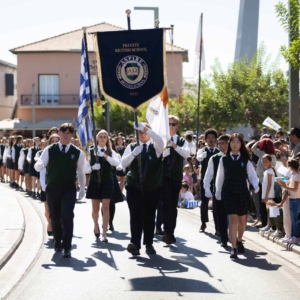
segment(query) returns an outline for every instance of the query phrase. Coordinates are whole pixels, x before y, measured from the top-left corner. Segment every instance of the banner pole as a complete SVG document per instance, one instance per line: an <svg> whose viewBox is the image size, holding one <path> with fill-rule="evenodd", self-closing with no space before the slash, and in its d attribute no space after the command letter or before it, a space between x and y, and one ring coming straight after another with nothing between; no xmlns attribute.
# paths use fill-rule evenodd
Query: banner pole
<svg viewBox="0 0 300 300"><path fill-rule="evenodd" d="M94 113L93 98L91 85L90 76L90 70L88 53L88 49L86 33L86 27L83 27L84 41L86 51L86 55L87 67L89 81L90 99L90 104L92 116L93 135L94 141L94 145L95 145L94 149L95 159L97 164L99 164L99 158L97 155L97 149L96 130ZM98 185L100 188L101 180L100 170L97 170L97 179Z"/></svg>
<svg viewBox="0 0 300 300"><path fill-rule="evenodd" d="M201 67L202 61L202 47L203 49L202 40L203 36L202 38L203 17L203 13L201 13L201 17L200 22L201 26L200 43L200 50L199 67L199 78L198 91L198 95L197 112L197 143L198 141L199 136L199 132L200 114L200 106L201 88L201 71L202 65Z"/></svg>
<svg viewBox="0 0 300 300"><path fill-rule="evenodd" d="M143 196L143 177L142 168L141 155L140 153L137 157L138 161L139 176L140 186L140 190ZM131 30L131 22L130 18L131 10L127 9L126 11L127 17L128 30ZM134 115L134 119L135 125L137 128L138 124L138 120L137 113L135 110ZM137 145L140 145L139 136L138 130L136 130L136 137Z"/></svg>

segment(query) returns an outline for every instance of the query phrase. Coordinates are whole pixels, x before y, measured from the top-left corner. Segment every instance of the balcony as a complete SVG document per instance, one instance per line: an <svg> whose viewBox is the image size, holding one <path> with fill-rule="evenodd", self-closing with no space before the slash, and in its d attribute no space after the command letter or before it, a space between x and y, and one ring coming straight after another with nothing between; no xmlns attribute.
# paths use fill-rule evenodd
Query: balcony
<svg viewBox="0 0 300 300"><path fill-rule="evenodd" d="M75 94L73 95L35 95L35 105L38 107L47 106L56 107L60 107L64 106L69 107L75 106L78 107L79 95L80 94ZM21 106L32 106L32 95L21 95Z"/></svg>

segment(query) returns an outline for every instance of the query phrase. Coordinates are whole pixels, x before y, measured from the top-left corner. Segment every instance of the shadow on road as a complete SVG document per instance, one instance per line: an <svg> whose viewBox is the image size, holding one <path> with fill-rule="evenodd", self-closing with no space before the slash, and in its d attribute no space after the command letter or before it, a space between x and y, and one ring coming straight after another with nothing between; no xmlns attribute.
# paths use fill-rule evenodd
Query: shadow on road
<svg viewBox="0 0 300 300"><path fill-rule="evenodd" d="M108 230L107 235L112 237L118 240L130 240L130 237L127 236L129 233L124 232L112 231L113 232L109 231Z"/></svg>

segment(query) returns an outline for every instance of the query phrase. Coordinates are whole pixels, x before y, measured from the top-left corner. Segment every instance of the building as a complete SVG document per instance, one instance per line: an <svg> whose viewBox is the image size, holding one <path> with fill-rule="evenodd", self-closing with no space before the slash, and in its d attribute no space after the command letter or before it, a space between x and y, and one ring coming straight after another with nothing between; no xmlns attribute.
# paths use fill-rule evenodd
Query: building
<svg viewBox="0 0 300 300"><path fill-rule="evenodd" d="M0 121L4 119L14 119L14 109L16 104L17 96L17 66L13 64L0 60Z"/></svg>
<svg viewBox="0 0 300 300"><path fill-rule="evenodd" d="M246 54L250 62L257 50L258 37L259 15L259 8L260 0L240 0L240 6L238 24L237 36L236 40L235 61L243 58Z"/></svg>
<svg viewBox="0 0 300 300"><path fill-rule="evenodd" d="M78 106L81 41L83 33L81 29L74 31L10 50L13 53L17 55L18 73L18 105L16 117L32 123L32 86L34 83L35 103L35 123L40 123L47 119L66 119L74 123L77 118ZM168 87L171 95L176 95L180 94L183 83L182 68L182 62L188 62L188 51L179 47L167 44L166 48L167 52L167 73ZM94 51L92 36L87 34L92 90L97 90L97 66ZM124 30L125 29L105 23L101 23L87 28L87 32L108 31Z"/></svg>

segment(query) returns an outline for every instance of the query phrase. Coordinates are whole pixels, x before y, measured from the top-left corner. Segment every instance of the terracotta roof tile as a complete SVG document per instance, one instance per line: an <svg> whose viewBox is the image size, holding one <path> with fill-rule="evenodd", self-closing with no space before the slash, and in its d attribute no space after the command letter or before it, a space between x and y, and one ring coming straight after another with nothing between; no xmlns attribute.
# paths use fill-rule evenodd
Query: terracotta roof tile
<svg viewBox="0 0 300 300"><path fill-rule="evenodd" d="M80 52L81 50L82 28L74 31L69 32L56 36L43 40L33 43L21 46L10 50L12 53L16 54L24 52ZM106 23L102 23L87 27L87 33L91 32L102 31L108 31L125 30L125 29L117 26ZM184 56L184 61L188 61L188 51L180 47L166 43L166 48L167 52L182 52L183 58ZM94 51L93 40L91 35L87 35L87 39L89 51Z"/></svg>

